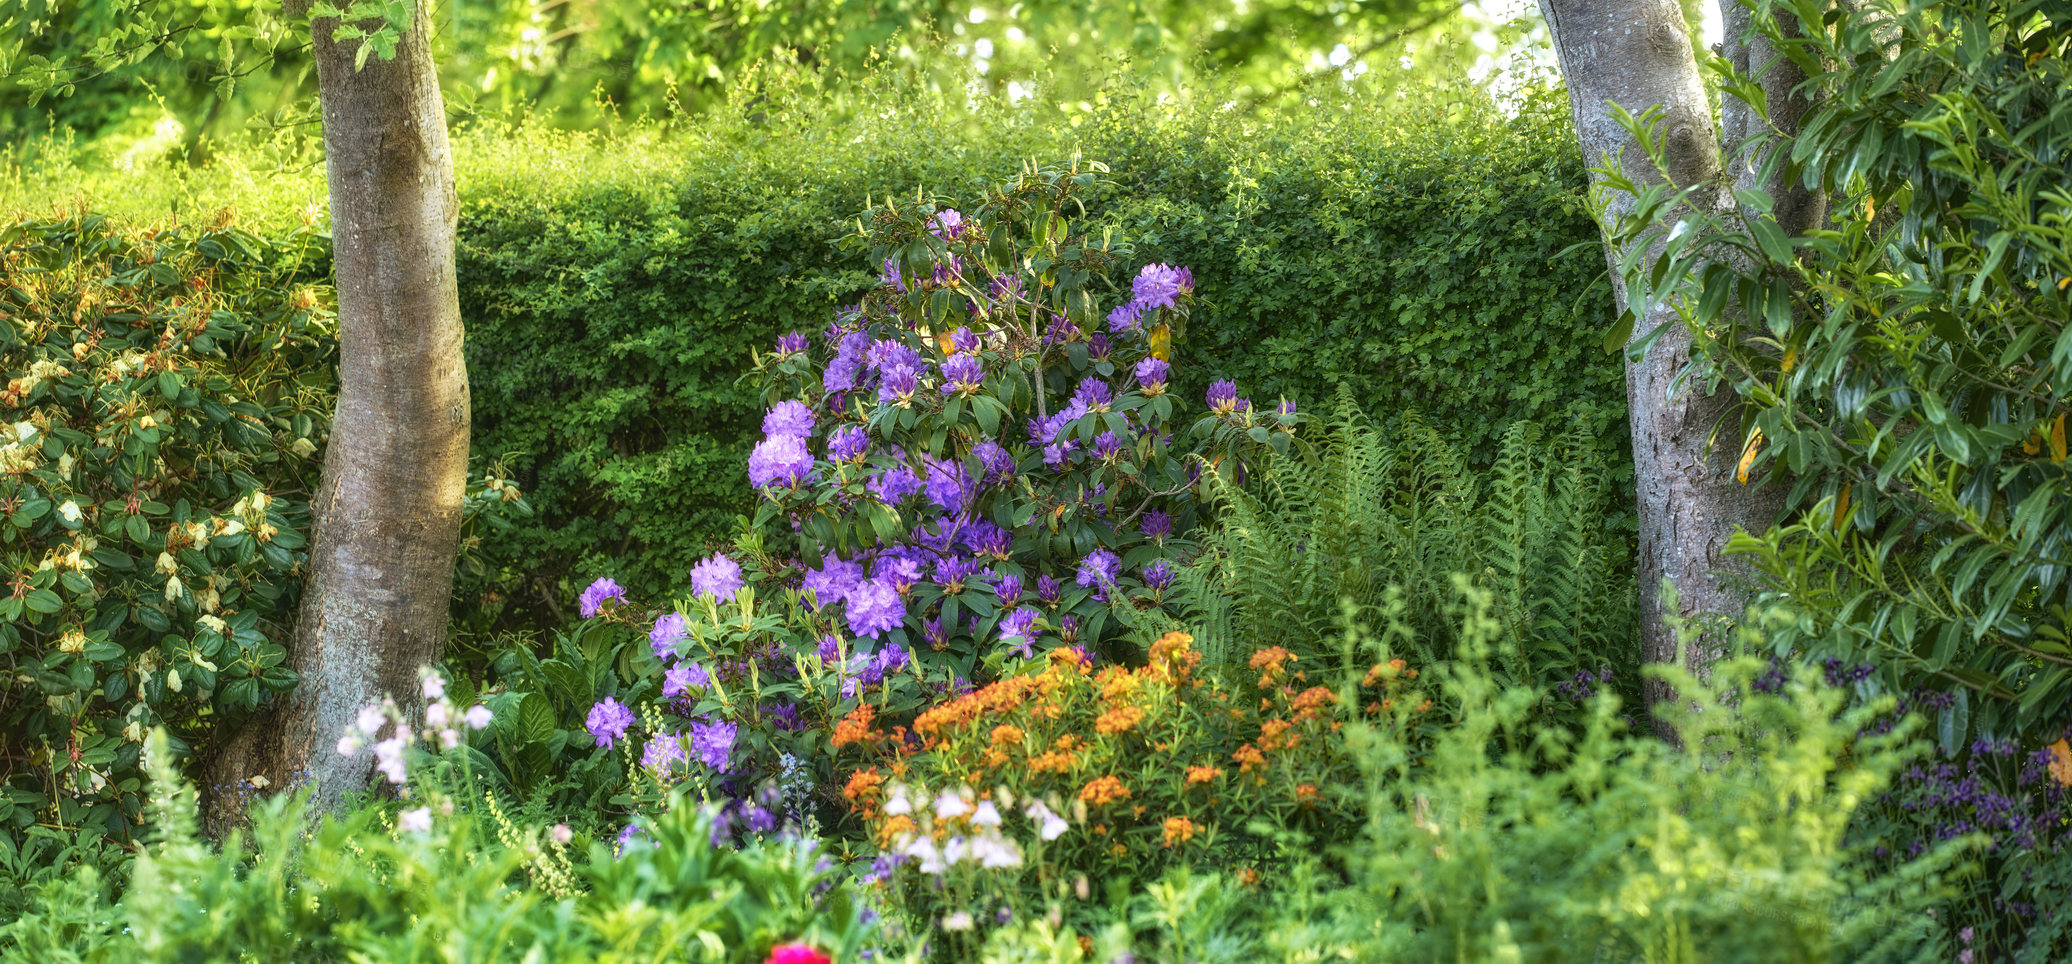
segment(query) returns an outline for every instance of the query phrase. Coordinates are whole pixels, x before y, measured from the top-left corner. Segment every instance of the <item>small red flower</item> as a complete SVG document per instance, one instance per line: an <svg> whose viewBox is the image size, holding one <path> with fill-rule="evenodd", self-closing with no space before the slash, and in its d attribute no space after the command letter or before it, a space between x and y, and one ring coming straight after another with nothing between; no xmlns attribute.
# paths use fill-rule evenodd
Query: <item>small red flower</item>
<svg viewBox="0 0 2072 964"><path fill-rule="evenodd" d="M805 943L794 943L774 946L764 964L832 964L832 958L827 954Z"/></svg>

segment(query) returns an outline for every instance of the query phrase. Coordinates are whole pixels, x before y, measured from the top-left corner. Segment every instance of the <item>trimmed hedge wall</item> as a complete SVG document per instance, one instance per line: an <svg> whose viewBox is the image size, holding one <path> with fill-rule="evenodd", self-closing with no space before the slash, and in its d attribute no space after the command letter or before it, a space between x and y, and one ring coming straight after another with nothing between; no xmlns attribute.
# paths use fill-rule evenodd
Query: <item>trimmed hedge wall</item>
<svg viewBox="0 0 2072 964"><path fill-rule="evenodd" d="M462 205L458 266L474 397L477 458L503 461L541 512L537 524L485 548L529 584L509 587L511 600L544 616L574 591L560 582L611 574L643 597L683 587L689 564L753 505L743 466L761 411L737 378L750 352L792 329L813 333L873 279L838 243L869 196L925 189L975 201L1027 159L1056 163L1077 155L1109 164L1114 180L1090 213L1135 248L1135 261L1188 265L1206 302L1175 342L1177 386L1191 404L1211 378L1230 377L1262 404L1283 394L1314 411L1345 382L1372 412L1415 407L1485 456L1508 421L1580 419L1607 442L1609 462L1627 465L1621 365L1596 347L1613 308L1581 192L1586 179L1559 90L1529 96L1511 116L1472 95L1438 90L1323 93L1301 114L1253 113L1206 96L1178 106L1120 91L1074 109L951 102L891 78L842 100L773 90L743 114L720 113L595 136L476 121L454 136ZM144 220L229 206L261 232L321 215L322 165L280 171L266 156L224 153L209 168L111 164L85 148L0 172L19 207L46 208L85 197L106 212Z"/></svg>
<svg viewBox="0 0 2072 964"><path fill-rule="evenodd" d="M1176 342L1176 372L1191 401L1212 378L1230 377L1257 400L1285 395L1313 409L1346 382L1372 411L1418 407L1483 453L1511 419L1583 419L1625 463L1623 382L1618 359L1596 348L1613 309L1580 190L1586 179L1558 95L1528 101L1514 119L1485 106L1434 95L1381 106L1347 97L1298 117L1259 118L1210 106L1181 109L1119 99L1070 125L1007 109L977 114L907 102L877 117L841 122L778 111L754 120L721 119L665 138L602 140L515 130L479 134L463 141L460 275L481 452L509 457L544 516L506 558L534 578L614 576L640 594L682 586L688 564L752 504L743 466L761 411L737 377L749 354L789 330L816 332L873 278L836 244L869 196L926 189L972 200L1031 156L1053 162L1077 153L1110 165L1116 181L1091 213L1136 246L1137 259L1190 266L1208 303Z"/></svg>

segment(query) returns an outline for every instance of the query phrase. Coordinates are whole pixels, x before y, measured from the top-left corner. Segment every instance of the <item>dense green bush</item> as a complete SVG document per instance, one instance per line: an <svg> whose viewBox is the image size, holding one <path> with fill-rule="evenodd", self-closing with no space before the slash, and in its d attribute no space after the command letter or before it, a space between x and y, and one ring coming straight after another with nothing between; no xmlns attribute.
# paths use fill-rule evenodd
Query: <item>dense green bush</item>
<svg viewBox="0 0 2072 964"><path fill-rule="evenodd" d="M1192 266L1201 300L1173 347L1179 394L1195 398L1211 379L1232 378L1259 399L1286 396L1309 408L1343 385L1378 410L1418 404L1488 460L1504 423L1574 410L1589 434L1624 443L1619 363L1593 348L1608 304L1589 287L1599 263L1562 250L1594 236L1576 189L1583 179L1558 102L1532 99L1514 120L1471 98L1413 97L1400 104L1332 94L1301 115L1228 115L1212 107L1167 107L1119 92L1086 122L1070 128L1033 108L959 107L888 92L882 114L824 125L811 104L782 101L756 123L722 118L657 139L590 140L528 131L486 131L459 140L464 201L460 272L478 417L477 446L511 459L546 511L543 526L526 536L521 566L537 581L618 558L617 576L638 591L680 589L687 561L749 504L742 466L762 411L736 377L751 352L790 330L813 332L874 284L873 272L835 249L868 198L925 189L975 209L998 176L1029 156L1057 157L1074 149L1118 172L1115 184L1089 202L1090 224L1133 241L1138 260Z"/></svg>
<svg viewBox="0 0 2072 964"><path fill-rule="evenodd" d="M7 734L0 780L0 881L33 873L21 848L46 829L127 843L143 818L138 750L144 730L164 725L181 753L296 682L283 663L318 460L315 455L330 411L335 347L322 297L299 281L306 262L324 252L320 237L303 231L270 241L226 225L145 232L90 216L0 226L0 366L10 379L0 403L9 427L0 458L0 540L13 590L0 604L0 728Z"/></svg>

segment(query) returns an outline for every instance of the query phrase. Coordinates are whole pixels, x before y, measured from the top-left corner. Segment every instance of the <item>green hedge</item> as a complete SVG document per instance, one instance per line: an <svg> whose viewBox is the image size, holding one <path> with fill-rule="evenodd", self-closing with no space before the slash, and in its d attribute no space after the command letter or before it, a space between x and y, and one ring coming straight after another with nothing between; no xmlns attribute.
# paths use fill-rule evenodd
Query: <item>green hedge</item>
<svg viewBox="0 0 2072 964"><path fill-rule="evenodd" d="M1211 378L1229 377L1259 400L1285 395L1313 409L1345 382L1374 411L1418 407L1486 455L1506 422L1581 418L1625 462L1623 383L1617 359L1596 349L1612 307L1579 188L1586 179L1558 96L1528 101L1514 119L1485 106L1433 94L1385 106L1344 97L1298 117L1259 117L1209 104L1178 108L1120 98L1067 122L1029 110L958 111L908 100L878 117L837 121L779 109L753 121L721 119L665 137L602 140L506 129L466 142L460 276L482 450L509 455L546 515L513 557L533 577L612 575L645 593L682 582L687 565L751 503L743 465L761 412L737 377L749 353L791 329L813 333L872 282L860 261L836 245L867 197L922 188L973 200L1029 157L1060 161L1075 152L1110 165L1117 183L1091 213L1136 246L1137 260L1189 265L1207 302L1175 345L1182 389L1193 400Z"/></svg>
<svg viewBox="0 0 2072 964"><path fill-rule="evenodd" d="M761 412L737 378L750 352L792 329L814 332L872 281L864 266L837 245L868 197L923 188L972 200L1027 160L1058 161L1077 154L1109 164L1116 182L1090 213L1136 247L1136 259L1190 266L1206 302L1176 342L1178 385L1192 402L1211 378L1229 377L1262 403L1284 394L1315 410L1344 382L1372 412L1415 407L1487 458L1502 425L1522 417L1553 425L1577 417L1626 465L1620 364L1596 348L1612 308L1580 189L1586 180L1558 90L1529 98L1510 116L1483 101L1444 91L1321 94L1303 113L1256 113L1209 96L1169 105L1123 91L1073 109L950 102L892 81L860 101L876 108L853 116L821 112L824 98L773 90L749 114L723 114L594 136L475 121L454 137L462 204L459 274L474 392L477 455L503 459L542 512L538 524L491 549L527 580L510 598L541 609L568 595L560 580L610 574L647 598L683 583L688 563L752 504L743 464ZM307 217L322 194L320 165L266 179L267 160L226 155L207 170L112 164L88 148L27 158L18 147L0 180L32 207L90 197L105 211L143 217L236 203L244 220L278 227Z"/></svg>

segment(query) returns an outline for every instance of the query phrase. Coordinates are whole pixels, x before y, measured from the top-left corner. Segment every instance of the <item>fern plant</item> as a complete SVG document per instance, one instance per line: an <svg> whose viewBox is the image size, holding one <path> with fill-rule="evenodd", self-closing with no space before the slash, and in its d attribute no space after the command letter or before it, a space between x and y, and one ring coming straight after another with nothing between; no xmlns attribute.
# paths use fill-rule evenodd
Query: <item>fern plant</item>
<svg viewBox="0 0 2072 964"><path fill-rule="evenodd" d="M1180 574L1174 596L1206 654L1225 660L1263 646L1280 645L1299 655L1334 656L1345 610L1367 625L1384 625L1381 613L1401 609L1403 654L1428 664L1451 658L1456 634L1446 606L1457 596L1450 577L1460 573L1492 597L1500 625L1499 667L1507 681L1546 689L1609 665L1634 665L1634 598L1630 543L1610 526L1609 471L1596 439L1576 429L1554 437L1533 422L1516 422L1504 433L1495 465L1481 472L1416 413L1405 413L1387 427L1377 425L1343 392L1320 440L1299 441L1284 455L1266 454L1242 485L1212 473L1207 484L1221 511L1201 563Z"/></svg>

